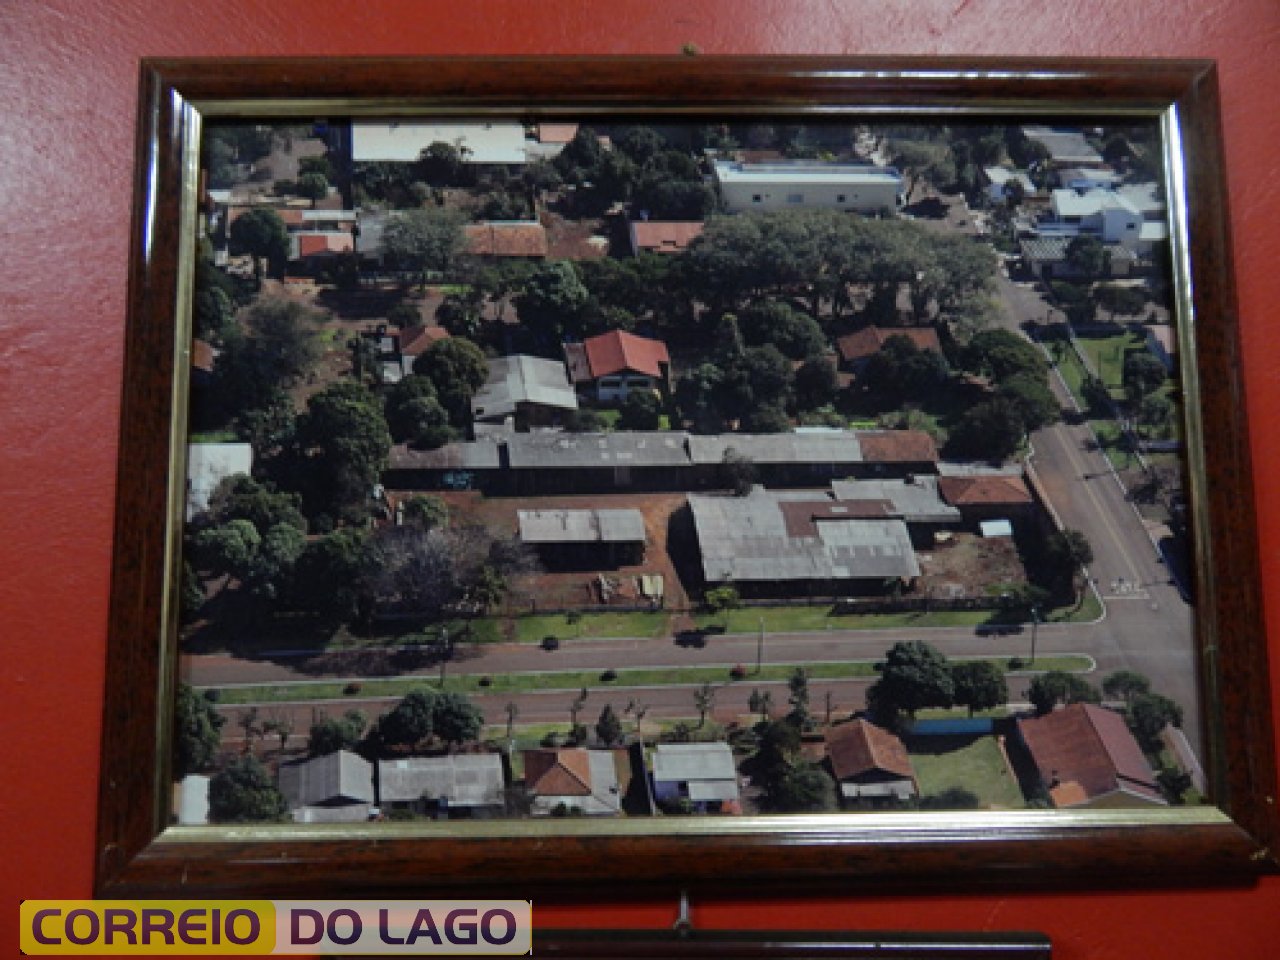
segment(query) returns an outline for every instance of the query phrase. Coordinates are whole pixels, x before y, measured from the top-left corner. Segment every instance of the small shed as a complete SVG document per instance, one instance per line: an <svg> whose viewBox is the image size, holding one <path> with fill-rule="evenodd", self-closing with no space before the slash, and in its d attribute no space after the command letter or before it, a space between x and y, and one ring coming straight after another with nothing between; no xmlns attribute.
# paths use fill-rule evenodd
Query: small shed
<svg viewBox="0 0 1280 960"><path fill-rule="evenodd" d="M536 548L547 567L563 569L600 569L639 564L643 561L646 537L643 515L637 509L598 509L566 510L520 510L517 515L520 541Z"/></svg>

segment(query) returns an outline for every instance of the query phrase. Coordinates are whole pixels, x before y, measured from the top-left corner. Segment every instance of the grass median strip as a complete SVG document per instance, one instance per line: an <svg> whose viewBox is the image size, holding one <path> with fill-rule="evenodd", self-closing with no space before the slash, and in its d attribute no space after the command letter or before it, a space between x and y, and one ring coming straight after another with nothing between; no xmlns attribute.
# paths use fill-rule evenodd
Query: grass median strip
<svg viewBox="0 0 1280 960"><path fill-rule="evenodd" d="M487 677L469 674L446 677L442 688L438 677L432 675L353 681L315 681L213 688L218 690L218 704L233 704L346 699L354 701L377 697L401 697L416 688L429 687L471 694L514 694L555 690L573 691L586 688L669 686L734 683L748 686L754 682L784 682L794 670L794 665L766 665L758 675L748 666L744 677L735 681L730 675L732 666L630 669L616 670L614 679L604 681L605 671L595 670L531 672ZM811 680L875 678L874 660L808 664L805 667ZM1085 673L1094 667L1092 659L1081 654L1036 658L1035 671L1059 670ZM998 666L1007 667L1007 660L996 659Z"/></svg>

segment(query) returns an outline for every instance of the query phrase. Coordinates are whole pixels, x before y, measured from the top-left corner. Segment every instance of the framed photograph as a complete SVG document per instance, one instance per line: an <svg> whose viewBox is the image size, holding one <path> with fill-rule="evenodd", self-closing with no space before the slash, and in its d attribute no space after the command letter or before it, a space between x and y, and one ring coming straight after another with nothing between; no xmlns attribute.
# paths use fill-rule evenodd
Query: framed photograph
<svg viewBox="0 0 1280 960"><path fill-rule="evenodd" d="M1214 69L1211 62L710 57L633 59L162 60L144 62L100 807L98 894L371 892L401 889L603 889L611 881L716 890L726 879L920 889L972 884L1150 884L1246 877L1274 866L1274 757Z"/></svg>

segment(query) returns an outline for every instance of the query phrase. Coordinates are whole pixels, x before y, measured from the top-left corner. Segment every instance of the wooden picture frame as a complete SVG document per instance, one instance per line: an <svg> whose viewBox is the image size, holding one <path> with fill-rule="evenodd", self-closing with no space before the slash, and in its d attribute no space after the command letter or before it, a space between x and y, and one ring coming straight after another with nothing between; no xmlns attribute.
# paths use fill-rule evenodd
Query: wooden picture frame
<svg viewBox="0 0 1280 960"><path fill-rule="evenodd" d="M629 884L723 890L729 878L865 889L1045 884L1160 884L1244 879L1275 866L1274 761L1247 430L1242 391L1214 65L1209 61L848 58L684 58L150 60L142 63L138 155L98 832L97 896L118 898L166 892L308 896L339 889L356 896L403 889L528 890L528 880L571 891L623 879ZM1083 124L1119 119L1159 123L1165 160L1185 406L1196 593L1195 616L1211 805L1144 810L787 815L782 817L496 821L459 828L416 824L171 826L173 705L177 683L177 628L195 225L201 201L199 150L202 124L222 119L305 120L351 116L548 119L814 120L848 117L909 122L998 118Z"/></svg>

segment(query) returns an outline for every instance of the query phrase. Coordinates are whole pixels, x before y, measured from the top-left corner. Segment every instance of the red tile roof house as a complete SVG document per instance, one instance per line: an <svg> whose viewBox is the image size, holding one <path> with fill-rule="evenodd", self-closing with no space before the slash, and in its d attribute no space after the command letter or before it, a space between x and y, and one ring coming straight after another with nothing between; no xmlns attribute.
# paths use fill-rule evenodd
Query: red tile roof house
<svg viewBox="0 0 1280 960"><path fill-rule="evenodd" d="M542 224L536 221L489 221L484 223L465 225L464 230L467 252L475 256L502 258L546 259L548 253L548 239L546 231Z"/></svg>
<svg viewBox="0 0 1280 960"><path fill-rule="evenodd" d="M1144 754L1119 713L1094 704L1073 704L1043 716L1018 720L1017 731L1033 761L1040 780L1056 808L1142 808L1166 803Z"/></svg>
<svg viewBox="0 0 1280 960"><path fill-rule="evenodd" d="M904 337L912 342L918 350L942 354L941 344L935 327L886 327L868 326L839 338L836 344L842 364L856 373L866 364L869 359L881 350L888 339L895 336Z"/></svg>
<svg viewBox="0 0 1280 960"><path fill-rule="evenodd" d="M587 816L615 816L620 814L622 798L617 771L617 751L576 748L522 750L525 787L532 801L531 813L536 816L553 815L557 809L576 810Z"/></svg>
<svg viewBox="0 0 1280 960"><path fill-rule="evenodd" d="M702 234L705 224L701 221L633 221L628 224L631 246L634 254L638 256L643 252L664 253L679 253L686 249L692 241Z"/></svg>
<svg viewBox="0 0 1280 960"><path fill-rule="evenodd" d="M903 743L896 735L862 719L855 720L829 728L825 736L827 757L838 786L842 801L862 801L906 800L919 795L919 787L911 760Z"/></svg>
<svg viewBox="0 0 1280 960"><path fill-rule="evenodd" d="M670 356L664 342L620 331L613 331L576 343L565 344L565 353L572 381L577 388L593 394L595 399L604 403L624 402L631 391L670 391Z"/></svg>
<svg viewBox="0 0 1280 960"><path fill-rule="evenodd" d="M1020 519L1030 516L1035 506L1035 500L1023 477L1011 475L976 475L972 476L943 476L938 481L939 494L945 502L959 509L965 522L971 524L994 519Z"/></svg>

